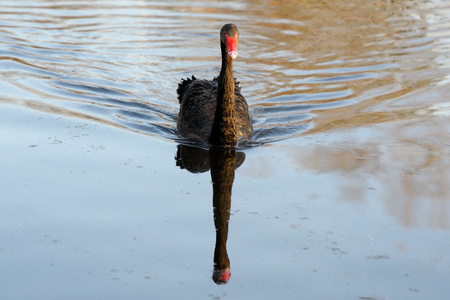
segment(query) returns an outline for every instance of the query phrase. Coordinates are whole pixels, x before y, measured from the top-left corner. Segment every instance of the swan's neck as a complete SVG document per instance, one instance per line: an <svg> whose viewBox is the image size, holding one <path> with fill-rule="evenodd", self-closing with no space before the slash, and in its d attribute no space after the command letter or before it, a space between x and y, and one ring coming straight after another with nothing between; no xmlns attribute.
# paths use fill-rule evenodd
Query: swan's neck
<svg viewBox="0 0 450 300"><path fill-rule="evenodd" d="M221 145L232 146L236 144L237 139L237 135L235 113L235 80L233 74L233 65L231 57L227 53L226 46L221 43L222 59L222 66L218 81L218 87L216 111L209 139L209 143L212 145Z"/></svg>
<svg viewBox="0 0 450 300"><path fill-rule="evenodd" d="M214 253L214 270L216 274L230 270L230 261L227 252L226 246L228 234L228 228L230 216L232 187L234 182L236 163L236 151L233 149L220 150L216 149L211 149L209 152L209 158L213 191L214 222L216 230L216 241ZM216 281L219 278L215 278L216 283L221 283Z"/></svg>

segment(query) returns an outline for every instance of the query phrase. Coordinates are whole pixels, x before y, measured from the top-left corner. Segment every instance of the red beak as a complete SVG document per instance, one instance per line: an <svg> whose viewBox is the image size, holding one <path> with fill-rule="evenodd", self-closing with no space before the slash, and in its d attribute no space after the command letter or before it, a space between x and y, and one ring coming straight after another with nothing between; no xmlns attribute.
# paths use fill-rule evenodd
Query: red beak
<svg viewBox="0 0 450 300"><path fill-rule="evenodd" d="M227 51L229 56L233 59L234 59L238 56L237 47L238 34L237 32L233 39L227 34L226 33L227 45Z"/></svg>

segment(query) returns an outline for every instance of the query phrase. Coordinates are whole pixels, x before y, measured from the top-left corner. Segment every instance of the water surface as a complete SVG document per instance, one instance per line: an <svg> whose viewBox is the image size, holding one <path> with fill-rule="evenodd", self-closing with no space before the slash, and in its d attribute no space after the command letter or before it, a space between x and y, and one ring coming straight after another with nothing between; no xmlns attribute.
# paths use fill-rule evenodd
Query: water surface
<svg viewBox="0 0 450 300"><path fill-rule="evenodd" d="M179 299L188 294L200 299L446 299L450 266L449 158L450 150L449 133L450 99L449 71L450 5L443 1L281 1L171 1L0 1L0 109L1 135L0 181L2 185L0 247L2 299L78 299L82 298L135 299ZM251 111L256 135L250 146L233 153L218 153L182 146L190 143L177 135L175 126L178 107L175 88L183 77L213 78L220 69L218 30L227 22L235 22L240 28L239 56L233 66ZM232 274L227 284L217 286L211 277L220 264L229 265Z"/></svg>

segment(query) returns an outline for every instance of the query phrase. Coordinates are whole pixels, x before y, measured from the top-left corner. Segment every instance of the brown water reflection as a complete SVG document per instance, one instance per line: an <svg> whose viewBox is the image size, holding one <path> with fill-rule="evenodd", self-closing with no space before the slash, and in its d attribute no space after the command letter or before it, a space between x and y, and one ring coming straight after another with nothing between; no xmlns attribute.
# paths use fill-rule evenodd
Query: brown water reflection
<svg viewBox="0 0 450 300"><path fill-rule="evenodd" d="M281 116L277 125L272 109L269 126L282 126L290 121L289 117L299 113L295 108L303 105L304 113L313 113L312 117L298 122L314 123L311 133L329 130L343 126L347 127L417 117L413 112L427 104L423 101L404 107L393 108L379 104L411 94L410 93L420 89L429 88L446 77L449 70L442 60L441 44L446 41L437 39L432 33L443 30L430 21L437 12L429 10L427 6L418 2L397 1L393 2L379 1L318 1L287 1L280 5L274 3L257 12L267 16L267 21L260 23L251 34L255 51L246 63L272 66L263 74L262 83L252 90L252 96L260 97L259 89L264 89L264 94L277 100L257 101L264 108L277 106ZM281 110L284 105L287 109Z"/></svg>
<svg viewBox="0 0 450 300"><path fill-rule="evenodd" d="M339 174L343 179L339 198L345 201L363 202L374 189L379 189L387 213L394 216L405 227L425 227L449 229L450 214L449 209L450 193L447 186L450 179L447 171L449 166L448 125L448 99L447 76L449 72L448 55L448 43L449 29L437 20L448 19L448 4L437 2L433 4L417 1L287 1L280 5L274 3L255 12L268 18L258 25L266 29L253 33L262 35L267 39L251 41L256 43L255 48L268 47L266 52L254 53L259 64L274 66L265 74L264 86L269 97L277 100L260 101L263 108L276 107L281 113L279 126L286 122L290 113L295 114L295 108L303 104L304 112L313 114L312 118L299 121L314 124L301 135L331 134L337 130L366 127L365 136L332 145L323 144L307 147L306 151L295 146L290 152L300 169L308 168L323 173ZM293 107L281 111L280 106ZM371 186L377 180L375 188Z"/></svg>
<svg viewBox="0 0 450 300"><path fill-rule="evenodd" d="M342 201L358 203L365 203L376 193L378 200L382 203L387 214L392 216L401 224L406 227L420 227L450 230L450 191L448 187L450 176L448 169L450 165L450 146L448 142L449 130L441 125L446 119L434 118L419 123L415 122L405 122L367 128L358 133L353 130L343 134L345 140L337 142L328 133L324 140L317 145L310 145L301 149L297 146L287 151L299 169L309 169L322 174L332 174L340 180L339 188L340 192L336 196Z"/></svg>

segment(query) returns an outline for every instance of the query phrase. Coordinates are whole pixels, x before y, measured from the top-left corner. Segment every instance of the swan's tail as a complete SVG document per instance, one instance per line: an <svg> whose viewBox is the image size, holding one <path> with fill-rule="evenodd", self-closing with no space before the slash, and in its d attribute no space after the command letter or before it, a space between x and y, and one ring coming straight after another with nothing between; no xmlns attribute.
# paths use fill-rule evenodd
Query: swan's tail
<svg viewBox="0 0 450 300"><path fill-rule="evenodd" d="M179 103L181 103L183 96L185 92L188 88L191 83L196 80L195 76L192 76L192 78L182 79L180 83L178 85L177 91Z"/></svg>

